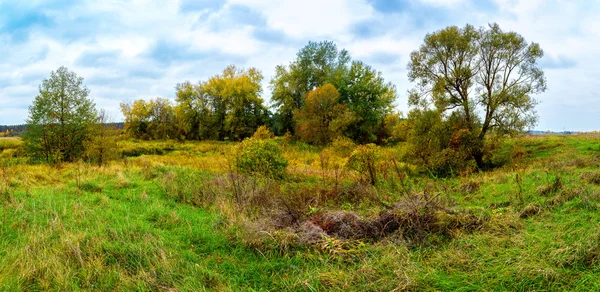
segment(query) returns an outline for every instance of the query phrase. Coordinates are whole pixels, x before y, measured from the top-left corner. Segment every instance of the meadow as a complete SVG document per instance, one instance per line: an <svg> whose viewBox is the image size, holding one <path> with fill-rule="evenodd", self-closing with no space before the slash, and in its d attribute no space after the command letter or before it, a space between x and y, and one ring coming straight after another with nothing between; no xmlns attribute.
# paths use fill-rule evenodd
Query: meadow
<svg viewBox="0 0 600 292"><path fill-rule="evenodd" d="M0 290L86 290L195 291L209 290L324 291L367 291L600 290L600 135L534 136L510 139L493 153L505 166L483 172L461 173L449 178L434 177L400 162L403 146L379 147L373 166L376 183L370 184L363 170L347 167L348 159L357 146L349 142L318 147L275 137L289 163L285 177L279 180L234 172L231 161L236 142L121 141L118 148L123 157L102 167L82 162L42 165L27 163L19 139L0 139Z"/></svg>

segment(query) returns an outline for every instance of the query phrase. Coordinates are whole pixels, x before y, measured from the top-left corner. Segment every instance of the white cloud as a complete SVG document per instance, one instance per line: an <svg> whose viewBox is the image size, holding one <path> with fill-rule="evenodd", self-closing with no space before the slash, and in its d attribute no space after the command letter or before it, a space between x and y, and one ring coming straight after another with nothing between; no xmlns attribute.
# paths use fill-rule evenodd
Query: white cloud
<svg viewBox="0 0 600 292"><path fill-rule="evenodd" d="M228 0L222 4L212 1L203 1L207 6L203 10L195 1L189 11L180 12L180 1L122 0L95 1L87 0L68 7L44 8L43 14L53 18L53 23L39 23L29 26L19 22L13 30L0 29L0 124L22 123L26 117L27 106L36 94L38 83L59 66L65 65L85 78L98 107L106 108L113 117L121 119L118 107L120 101L159 96L173 97L175 84L186 80L197 81L219 73L226 66L232 63L242 67L256 67L264 73L265 97L270 95L267 85L277 64L288 64L308 40L333 40L341 48L347 48L356 59L364 60L397 85L400 96L398 101L399 109L406 111L406 90L410 88L406 72L409 53L420 45L426 33L451 25L470 23L480 27L496 21L503 29L517 31L528 40L540 43L547 56L550 67L546 68L549 90L538 97L543 103L539 108L541 129L562 130L563 126L575 130L587 128L593 122L600 126L600 111L596 96L597 81L600 77L596 55L600 44L600 5L594 1L538 0L494 0L497 7L485 9L478 0L422 0L400 1L385 9L389 1L381 1L377 11L372 6L375 0L317 0L295 1L259 0ZM0 15L0 27L7 18L35 13L35 6L50 2L33 2L26 5L12 5L8 8L29 9ZM235 17L245 17L228 12L241 5L248 8L249 20L244 22ZM255 33L260 30L266 33L261 39ZM391 8L410 10L392 13ZM358 25L367 32L356 31ZM560 115L562 107L570 109ZM585 117L576 115L578 108Z"/></svg>

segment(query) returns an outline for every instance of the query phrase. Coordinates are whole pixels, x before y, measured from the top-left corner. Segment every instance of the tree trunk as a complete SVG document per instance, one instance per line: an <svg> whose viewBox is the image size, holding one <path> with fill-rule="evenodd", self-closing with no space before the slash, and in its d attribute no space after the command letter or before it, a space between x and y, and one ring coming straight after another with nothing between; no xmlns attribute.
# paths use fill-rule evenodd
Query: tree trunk
<svg viewBox="0 0 600 292"><path fill-rule="evenodd" d="M486 166L486 165L483 160L483 151L480 150L482 149L476 149L473 154L473 158L475 159L477 166L478 169L481 170L485 170Z"/></svg>

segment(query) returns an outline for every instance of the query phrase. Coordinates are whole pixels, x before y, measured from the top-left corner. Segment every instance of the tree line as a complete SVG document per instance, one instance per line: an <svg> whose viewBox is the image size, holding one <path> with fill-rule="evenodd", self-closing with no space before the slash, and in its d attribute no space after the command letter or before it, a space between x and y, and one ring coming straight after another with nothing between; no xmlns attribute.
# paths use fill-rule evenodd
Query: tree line
<svg viewBox="0 0 600 292"><path fill-rule="evenodd" d="M468 25L463 27L451 26L426 35L423 44L410 55L408 79L415 85L409 92L409 113L405 116L393 110L398 94L395 86L383 78L382 73L362 61L352 59L349 52L328 41L307 43L289 64L277 66L269 87L272 93L270 106L265 105L261 83L265 78L257 68L241 68L231 65L207 80L195 82L185 81L175 86L175 102L163 97L120 104L125 119L123 132L130 137L141 139L220 140L240 141L251 136L260 126L265 126L277 135L285 135L301 141L323 146L340 137L346 137L360 144L375 143L379 144L405 142L407 151L404 157L407 162L420 165L437 174L446 174L471 168L483 169L494 165L489 150L499 138L520 133L536 124L537 119L534 95L546 91L544 74L538 63L544 53L538 44L528 42L516 32L505 32L496 24L478 28ZM62 66L41 84L39 94L30 108L29 129L25 138L30 152L49 161L54 157L69 161L85 155L87 146L101 142L92 140L104 127L97 127L103 117L96 110L80 77Z"/></svg>
<svg viewBox="0 0 600 292"><path fill-rule="evenodd" d="M232 65L205 81L194 83L186 81L177 85L175 104L164 98L156 98L149 101L141 100L120 104L125 120L125 129L130 136L142 139L160 139L173 138L197 140L230 140L239 141L251 136L259 126L266 125L277 135L289 134L309 143L324 145L339 136L345 136L360 143L383 142L391 136L385 132L385 117L393 114L393 103L397 97L396 89L391 83L384 80L381 73L361 61L352 60L347 50L339 50L333 42L311 42L299 51L295 60L286 66L281 65L276 68L276 75L270 82L273 112L263 103L261 82L264 78L257 68L240 69Z"/></svg>

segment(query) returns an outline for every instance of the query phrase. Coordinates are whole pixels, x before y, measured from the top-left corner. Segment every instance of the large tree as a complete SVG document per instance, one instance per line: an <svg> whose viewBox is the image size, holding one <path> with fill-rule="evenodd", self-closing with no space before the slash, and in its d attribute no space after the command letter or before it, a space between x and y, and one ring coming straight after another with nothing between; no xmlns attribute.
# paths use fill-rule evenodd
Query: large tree
<svg viewBox="0 0 600 292"><path fill-rule="evenodd" d="M178 123L178 127L182 134L186 139L197 140L215 138L212 121L213 111L211 107L209 96L202 89L202 83L194 84L188 81L176 85L176 104L175 111Z"/></svg>
<svg viewBox="0 0 600 292"><path fill-rule="evenodd" d="M411 53L411 59L408 68L410 81L416 83L416 88L410 91L409 105L416 109L434 108L447 118L452 113L458 111L462 119L461 124L473 139L468 139L475 145L470 145L471 154L480 168L484 167L483 150L486 135L492 132L500 134L515 134L535 125L537 118L534 108L538 101L531 96L546 91L546 83L543 72L537 63L544 54L538 43L527 43L523 37L514 32L503 32L497 24L477 29L470 25L461 28L452 26L427 35L422 46L418 50Z"/></svg>
<svg viewBox="0 0 600 292"><path fill-rule="evenodd" d="M95 124L97 116L95 105L88 97L89 91L83 84L83 79L65 67L61 67L53 71L48 79L44 79L39 88L39 92L29 109L29 116L26 122L29 126L24 138L26 149L33 157L51 162L72 161L80 158L84 152L84 142L90 133L91 126Z"/></svg>
<svg viewBox="0 0 600 292"><path fill-rule="evenodd" d="M277 66L275 76L271 81L271 86L273 93L272 99L278 114L279 133L289 131L293 133L295 127L294 112L304 107L308 92L326 84L332 84L340 93L339 101L350 109L356 118L346 131L347 135L358 142L366 143L377 141L376 134L386 114L391 113L393 101L396 97L395 87L390 83L386 83L379 72L360 61L353 61L346 50L339 50L333 42L326 41L324 42L311 42L299 51L295 60L287 66Z"/></svg>
<svg viewBox="0 0 600 292"><path fill-rule="evenodd" d="M272 97L273 104L277 108L279 119L279 132L289 132L293 133L295 128L294 112L304 106L306 94L317 87L330 83L337 87L340 85L341 76L344 76L351 61L349 53L345 50L338 50L337 46L332 42L328 41L320 42L311 42L297 53L296 59L287 66L281 65L277 66L275 76L271 81Z"/></svg>

